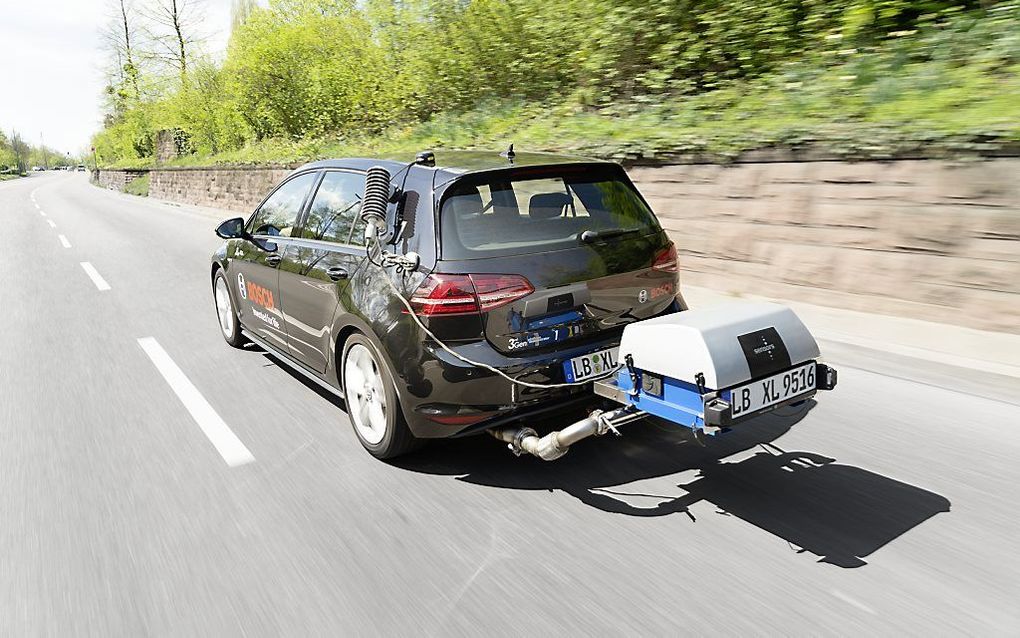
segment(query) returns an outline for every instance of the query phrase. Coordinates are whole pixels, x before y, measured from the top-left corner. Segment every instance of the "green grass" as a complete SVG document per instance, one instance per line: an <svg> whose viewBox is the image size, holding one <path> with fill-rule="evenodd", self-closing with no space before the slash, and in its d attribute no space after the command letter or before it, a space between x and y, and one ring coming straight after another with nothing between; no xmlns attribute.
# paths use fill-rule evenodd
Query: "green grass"
<svg viewBox="0 0 1020 638"><path fill-rule="evenodd" d="M130 194L145 197L147 197L149 193L150 178L148 174L134 179L125 186L124 192Z"/></svg>
<svg viewBox="0 0 1020 638"><path fill-rule="evenodd" d="M756 149L810 149L825 156L858 159L966 156L1020 148L1020 65L970 64L960 67L949 61L908 63L891 53L861 54L842 64L797 63L759 80L735 83L708 93L633 100L602 108L584 107L568 96L555 103L491 102L469 112L437 115L427 122L394 127L378 135L352 135L294 141L268 140L231 152L214 155L192 155L176 160L173 165L248 164L289 164L326 157L413 153L423 149L501 149L513 141L519 150L563 152L619 160L667 160L685 158L725 162ZM138 160L121 166L139 166Z"/></svg>

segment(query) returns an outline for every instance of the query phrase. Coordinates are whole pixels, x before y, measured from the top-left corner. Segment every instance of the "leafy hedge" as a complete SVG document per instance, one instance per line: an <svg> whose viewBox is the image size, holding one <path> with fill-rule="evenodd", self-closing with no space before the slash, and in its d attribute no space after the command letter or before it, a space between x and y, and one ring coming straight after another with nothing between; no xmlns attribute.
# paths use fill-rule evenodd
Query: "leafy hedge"
<svg viewBox="0 0 1020 638"><path fill-rule="evenodd" d="M150 185L150 175L147 173L134 179L125 185L124 192L130 194L138 196L147 197L149 193Z"/></svg>
<svg viewBox="0 0 1020 638"><path fill-rule="evenodd" d="M191 160L288 160L352 149L402 149L413 144L471 146L513 138L534 148L568 148L610 156L693 152L726 155L764 146L822 144L847 155L876 155L923 151L928 148L973 150L1020 141L1020 6L1004 2L868 0L741 0L694 2L671 0L473 0L454 3L443 0L276 0L256 11L233 33L224 63L195 65L184 83L157 99L121 108L94 140L104 163L141 164L153 161L156 131L175 130Z"/></svg>

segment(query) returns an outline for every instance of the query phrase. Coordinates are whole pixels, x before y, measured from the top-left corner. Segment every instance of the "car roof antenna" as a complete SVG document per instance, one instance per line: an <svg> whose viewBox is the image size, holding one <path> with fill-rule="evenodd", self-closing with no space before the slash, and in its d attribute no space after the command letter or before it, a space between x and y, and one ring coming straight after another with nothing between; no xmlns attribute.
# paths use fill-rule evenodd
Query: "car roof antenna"
<svg viewBox="0 0 1020 638"><path fill-rule="evenodd" d="M512 142L508 147L506 151L500 153L500 156L506 158L511 165L513 165L515 157L514 146Z"/></svg>

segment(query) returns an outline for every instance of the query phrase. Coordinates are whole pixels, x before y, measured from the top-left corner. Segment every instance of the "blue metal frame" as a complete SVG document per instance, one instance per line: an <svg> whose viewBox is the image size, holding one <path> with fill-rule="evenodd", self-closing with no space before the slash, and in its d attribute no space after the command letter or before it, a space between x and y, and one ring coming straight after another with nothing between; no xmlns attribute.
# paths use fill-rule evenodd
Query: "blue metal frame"
<svg viewBox="0 0 1020 638"><path fill-rule="evenodd" d="M723 401L730 403L731 388L718 392L714 389L708 388L703 396L696 385L680 380L654 374L654 378L661 378L662 395L657 396L642 389L642 375L648 374L640 370L634 370L638 387L635 393L630 371L626 368L620 368L615 379L615 385L626 397L626 402L643 411L690 429L699 430L708 435L714 435L720 431L719 424L709 425L705 423L705 401L707 396L710 401L717 397ZM833 381L828 387L822 386L820 381L816 389L791 397L783 401L754 412L732 419L727 417L724 422L725 426L752 418L786 405L799 403L813 397L819 389L830 389L835 386L835 371L823 364L814 364L824 368L825 372L815 372L818 379L828 379L830 374ZM801 362L783 371L791 370L806 364Z"/></svg>
<svg viewBox="0 0 1020 638"><path fill-rule="evenodd" d="M662 398L648 393L640 388L640 376L642 372L638 370L638 392L634 395L630 374L624 367L617 373L616 385L627 394L629 403L643 411L691 429L705 430L703 397L695 385L679 380L662 376ZM706 433L714 433L714 428Z"/></svg>

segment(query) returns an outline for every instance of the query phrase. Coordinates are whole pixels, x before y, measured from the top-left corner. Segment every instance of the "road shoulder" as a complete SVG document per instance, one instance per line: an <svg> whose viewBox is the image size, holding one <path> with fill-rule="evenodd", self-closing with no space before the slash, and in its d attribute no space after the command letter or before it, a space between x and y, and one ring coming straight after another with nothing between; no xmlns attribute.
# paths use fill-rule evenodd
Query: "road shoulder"
<svg viewBox="0 0 1020 638"><path fill-rule="evenodd" d="M795 311L819 342L823 358L839 366L847 366L1020 406L1020 335L985 331L900 317L872 314L757 296L734 296L699 287L685 286L682 292L691 309L748 300L772 301L789 306Z"/></svg>

